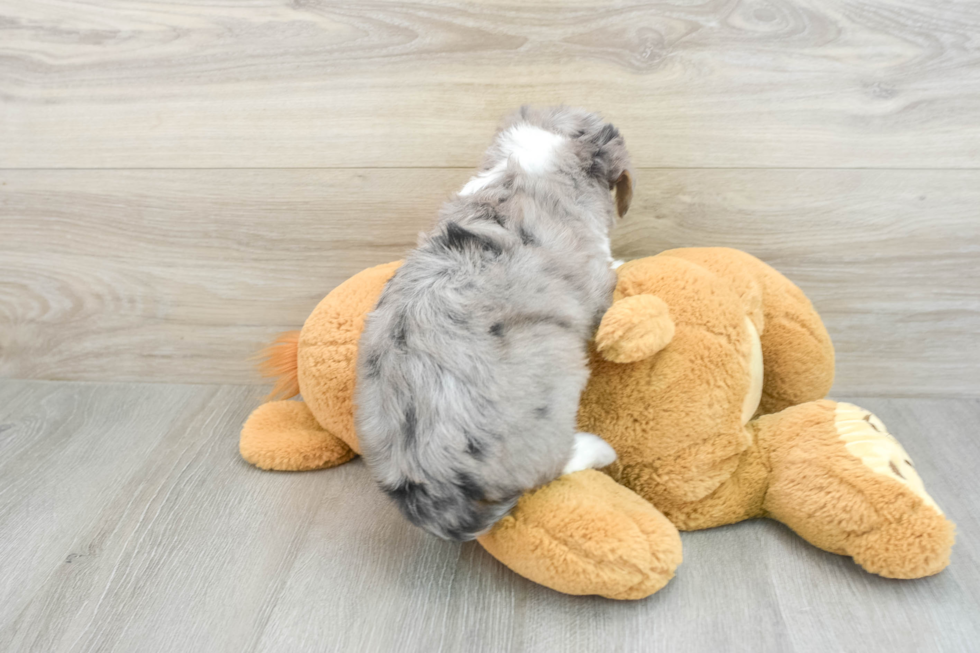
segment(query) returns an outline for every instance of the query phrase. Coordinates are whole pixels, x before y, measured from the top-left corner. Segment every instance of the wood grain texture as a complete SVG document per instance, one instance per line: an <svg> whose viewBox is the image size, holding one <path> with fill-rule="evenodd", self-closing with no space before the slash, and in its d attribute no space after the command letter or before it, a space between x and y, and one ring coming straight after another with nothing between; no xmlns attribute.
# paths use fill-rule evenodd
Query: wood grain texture
<svg viewBox="0 0 980 653"><path fill-rule="evenodd" d="M258 0L250 3L47 0L4 0L0 12L0 167L325 167L475 166L500 115L523 103L570 103L604 111L626 133L638 165L694 167L977 167L980 154L980 4L926 0L768 0L764 2L728 0L592 3L399 1L347 2Z"/></svg>
<svg viewBox="0 0 980 653"><path fill-rule="evenodd" d="M513 575L472 543L461 546L433 539L407 524L374 486L360 460L329 471L293 474L261 472L242 463L237 452L237 429L257 400L257 388L0 381L0 620L0 649L14 651L291 651L500 651L557 653L588 650L688 653L725 651L950 653L972 651L980 632L980 494L974 481L980 450L974 431L980 416L980 400L862 399L860 403L878 414L904 443L933 497L959 526L951 567L934 578L896 582L867 574L847 559L814 549L778 523L759 521L684 535L685 560L674 580L658 594L637 603L561 595Z"/></svg>
<svg viewBox="0 0 980 653"><path fill-rule="evenodd" d="M980 3L925 0L661 0L655 2L563 0L280 1L0 0L0 377L241 384L256 383L246 359L280 330L296 328L328 290L364 267L401 257L476 165L500 116L522 103L569 103L600 110L623 130L638 167L635 206L613 238L617 255L636 258L671 247L725 245L746 249L789 275L815 301L839 351L836 394L875 410L910 452L931 493L959 527L952 567L938 576L914 582L889 581L863 573L850 561L810 547L781 525L763 521L684 535L685 563L667 588L644 602L624 603L559 595L513 575L473 544L460 546L434 540L407 525L374 487L360 461L319 473L277 474L250 469L237 455L238 429L263 392L256 386L0 381L0 651L624 651L973 652L980 637L980 510L977 399L898 399L898 395L977 397L980 380Z"/></svg>
<svg viewBox="0 0 980 653"><path fill-rule="evenodd" d="M317 302L333 287L365 267L397 259L413 246L417 232L430 226L441 202L470 175L459 169L356 170L104 171L0 171L0 375L20 378L244 383L257 382L247 359L278 332L299 327ZM745 249L775 266L803 288L826 320L839 352L837 392L846 394L973 395L980 391L980 215L980 171L750 170L645 170L638 170L634 207L615 232L614 248L620 256L637 257L680 246L730 246Z"/></svg>
<svg viewBox="0 0 980 653"><path fill-rule="evenodd" d="M727 246L742 249L769 263L799 285L813 302L829 330L838 354L835 392L852 395L976 395L980 388L980 215L980 171L643 170L637 205L613 236L614 249L623 257L644 257L664 246Z"/></svg>

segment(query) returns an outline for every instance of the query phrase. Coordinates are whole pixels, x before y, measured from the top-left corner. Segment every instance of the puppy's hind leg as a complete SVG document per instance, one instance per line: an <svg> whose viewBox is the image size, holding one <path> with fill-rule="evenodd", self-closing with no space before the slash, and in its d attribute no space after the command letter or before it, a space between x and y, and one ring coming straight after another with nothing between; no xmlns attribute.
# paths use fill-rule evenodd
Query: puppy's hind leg
<svg viewBox="0 0 980 653"><path fill-rule="evenodd" d="M586 469L600 469L613 463L617 457L615 450L601 438L591 433L583 432L577 432L575 436L571 457L563 470L562 474L568 474Z"/></svg>

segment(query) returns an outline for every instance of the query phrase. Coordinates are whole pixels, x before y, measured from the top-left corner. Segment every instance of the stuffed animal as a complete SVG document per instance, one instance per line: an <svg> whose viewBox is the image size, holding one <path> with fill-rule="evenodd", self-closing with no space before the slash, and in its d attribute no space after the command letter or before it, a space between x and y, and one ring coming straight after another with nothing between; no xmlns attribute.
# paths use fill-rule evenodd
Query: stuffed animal
<svg viewBox="0 0 980 653"><path fill-rule="evenodd" d="M603 471L587 470L563 476L521 498L515 509L478 540L491 555L519 574L561 592L624 599L644 598L662 588L672 577L682 558L679 530L703 529L760 517L776 518L818 548L851 557L867 571L893 578L916 578L940 572L948 563L955 528L927 493L907 454L876 416L854 405L822 399L831 387L834 370L833 347L820 319L803 293L778 272L746 253L724 248L676 249L621 265L613 304L603 318L591 348L591 377L580 404L579 427L604 437L618 452L618 461ZM364 270L335 289L316 308L299 333L286 334L268 351L266 374L279 378L273 394L286 397L301 393L303 401L271 401L254 410L241 431L240 452L247 461L263 469L304 470L330 467L349 461L358 451L352 407L358 339L366 316L399 262Z"/></svg>

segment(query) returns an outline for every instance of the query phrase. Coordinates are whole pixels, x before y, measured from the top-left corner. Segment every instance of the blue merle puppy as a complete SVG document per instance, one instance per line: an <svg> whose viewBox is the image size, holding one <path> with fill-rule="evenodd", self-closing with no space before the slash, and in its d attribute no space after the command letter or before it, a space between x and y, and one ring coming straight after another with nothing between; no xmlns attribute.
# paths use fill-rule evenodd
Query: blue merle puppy
<svg viewBox="0 0 980 653"><path fill-rule="evenodd" d="M438 221L389 282L367 320L359 347L356 395L356 428L365 459L381 488L394 499L407 519L434 535L453 540L470 540L485 532L511 509L520 495L565 473L611 464L617 456L607 443L593 434L575 432L579 398L588 378L587 344L612 300L616 277L611 265L608 231L628 208L632 193L628 154L618 130L593 113L571 108L523 109L505 120L487 153L482 169L443 208Z"/></svg>

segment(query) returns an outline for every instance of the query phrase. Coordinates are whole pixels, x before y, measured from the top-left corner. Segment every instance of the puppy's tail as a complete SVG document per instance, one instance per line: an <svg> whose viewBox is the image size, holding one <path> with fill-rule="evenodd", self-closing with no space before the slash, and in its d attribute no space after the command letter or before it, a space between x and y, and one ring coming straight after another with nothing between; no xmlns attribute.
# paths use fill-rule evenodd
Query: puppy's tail
<svg viewBox="0 0 980 653"><path fill-rule="evenodd" d="M288 399L299 394L298 373L298 346L300 331L291 331L282 333L256 356L258 371L265 378L275 379L275 383L265 401L271 401L277 399Z"/></svg>
<svg viewBox="0 0 980 653"><path fill-rule="evenodd" d="M488 531L515 506L520 493L499 501L487 500L481 487L468 475L460 474L453 485L427 482L417 483L407 481L396 487L381 487L387 494L394 499L403 515L413 524L440 538L457 541L469 541Z"/></svg>

